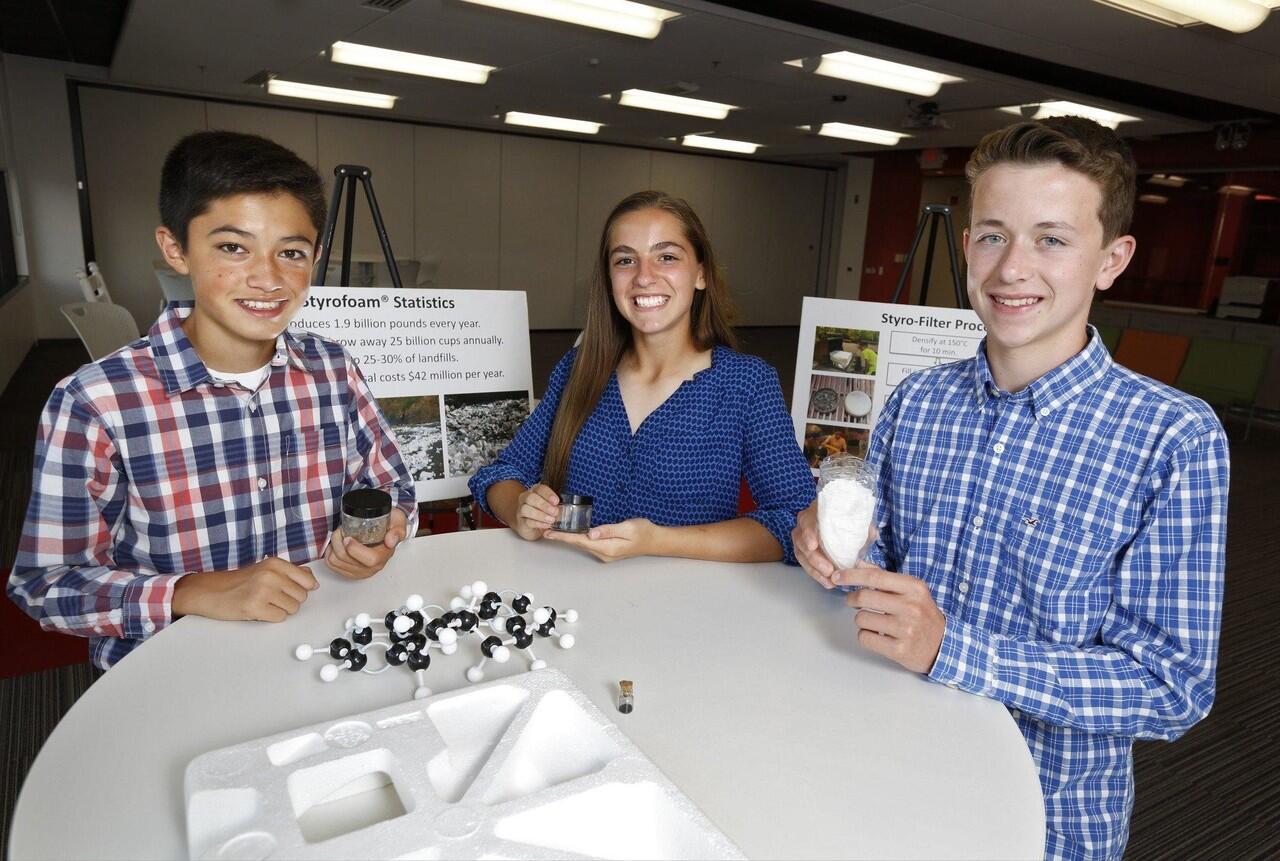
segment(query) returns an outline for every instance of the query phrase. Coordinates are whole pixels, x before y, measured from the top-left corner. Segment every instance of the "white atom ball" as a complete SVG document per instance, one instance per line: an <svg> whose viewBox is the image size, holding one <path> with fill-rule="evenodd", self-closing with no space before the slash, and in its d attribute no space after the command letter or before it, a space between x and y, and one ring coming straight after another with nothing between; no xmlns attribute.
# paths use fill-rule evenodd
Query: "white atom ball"
<svg viewBox="0 0 1280 861"><path fill-rule="evenodd" d="M540 607L535 610L533 614L533 621L535 625L541 625L548 621L550 617L550 613L548 609L544 607Z"/></svg>
<svg viewBox="0 0 1280 861"><path fill-rule="evenodd" d="M344 629L351 629L354 625L354 618L348 617L344 623Z"/></svg>
<svg viewBox="0 0 1280 861"><path fill-rule="evenodd" d="M370 615L367 613L359 613L355 618L355 627L360 628L365 628L369 626L370 622Z"/></svg>
<svg viewBox="0 0 1280 861"><path fill-rule="evenodd" d="M297 647L294 654L297 659L301 661L307 661L313 656L314 650L312 646L306 644L302 644Z"/></svg>
<svg viewBox="0 0 1280 861"><path fill-rule="evenodd" d="M456 652L458 647L456 642L445 645L442 646L441 650L444 655L451 655Z"/></svg>
<svg viewBox="0 0 1280 861"><path fill-rule="evenodd" d="M560 647L564 649L571 649L575 645L576 640L573 634L563 634L558 640Z"/></svg>
<svg viewBox="0 0 1280 861"><path fill-rule="evenodd" d="M454 645L457 640L457 634L455 630L451 628L441 628L438 632L437 636L442 646L446 646Z"/></svg>
<svg viewBox="0 0 1280 861"><path fill-rule="evenodd" d="M534 659L530 665L530 670L535 671L547 668L547 661L540 659Z"/></svg>
<svg viewBox="0 0 1280 861"><path fill-rule="evenodd" d="M500 645L493 649L493 660L498 663L504 663L508 661L510 657L510 651L508 647L504 645Z"/></svg>
<svg viewBox="0 0 1280 861"><path fill-rule="evenodd" d="M470 667L466 672L467 680L473 683L478 683L484 679L484 672L478 667Z"/></svg>
<svg viewBox="0 0 1280 861"><path fill-rule="evenodd" d="M574 609L568 609L563 614L563 619L568 623L577 623L579 616L578 612Z"/></svg>
<svg viewBox="0 0 1280 861"><path fill-rule="evenodd" d="M455 611L464 607L465 608L467 601L460 597L456 596L450 600L450 609Z"/></svg>
<svg viewBox="0 0 1280 861"><path fill-rule="evenodd" d="M459 594L461 598L470 600L473 596L473 587L469 585L464 585L459 590Z"/></svg>
<svg viewBox="0 0 1280 861"><path fill-rule="evenodd" d="M320 676L323 682L330 682L336 680L339 674L339 666L332 664L327 664L321 669Z"/></svg>
<svg viewBox="0 0 1280 861"><path fill-rule="evenodd" d="M419 610L424 606L424 597L417 593L409 595L405 603L406 609L411 612Z"/></svg>
<svg viewBox="0 0 1280 861"><path fill-rule="evenodd" d="M413 626L414 620L407 615L402 615L396 617L393 623L393 628L397 633L404 634Z"/></svg>
<svg viewBox="0 0 1280 861"><path fill-rule="evenodd" d="M489 626L493 632L500 634L506 633L505 626L505 620L501 617L496 617L488 621Z"/></svg>
<svg viewBox="0 0 1280 861"><path fill-rule="evenodd" d="M425 686L420 686L414 690L414 699L423 699L431 695L431 689Z"/></svg>
<svg viewBox="0 0 1280 861"><path fill-rule="evenodd" d="M477 580L472 585L473 594L478 597L482 597L488 592L488 587L485 581Z"/></svg>

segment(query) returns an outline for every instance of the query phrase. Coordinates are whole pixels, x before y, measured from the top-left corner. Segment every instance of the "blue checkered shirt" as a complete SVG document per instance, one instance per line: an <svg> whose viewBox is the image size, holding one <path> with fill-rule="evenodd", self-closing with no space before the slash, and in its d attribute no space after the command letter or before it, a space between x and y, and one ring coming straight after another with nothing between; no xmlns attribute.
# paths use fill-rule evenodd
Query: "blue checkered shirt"
<svg viewBox="0 0 1280 861"><path fill-rule="evenodd" d="M891 395L873 434L868 461L879 470L881 540L870 555L875 563L925 580L947 621L930 680L1005 702L1028 743L1044 790L1048 858L1120 858L1125 846L1133 800L1132 743L1135 738L1172 740L1203 718L1213 703L1223 587L1228 474L1228 446L1217 416L1205 403L1115 364L1093 329L1085 350L1014 395L998 389L981 348L975 358L911 374Z"/></svg>
<svg viewBox="0 0 1280 861"><path fill-rule="evenodd" d="M319 558L338 520L341 495L354 487L385 487L408 518L410 535L417 524L414 485L388 426L355 363L340 345L312 334L280 334L267 377L256 391L215 381L181 328L191 303L173 303L145 336L60 382L48 400L37 437L33 489L7 593L44 627L89 637L93 663L107 669L172 620L171 604L176 581L189 572L235 570L273 555L300 564Z"/></svg>

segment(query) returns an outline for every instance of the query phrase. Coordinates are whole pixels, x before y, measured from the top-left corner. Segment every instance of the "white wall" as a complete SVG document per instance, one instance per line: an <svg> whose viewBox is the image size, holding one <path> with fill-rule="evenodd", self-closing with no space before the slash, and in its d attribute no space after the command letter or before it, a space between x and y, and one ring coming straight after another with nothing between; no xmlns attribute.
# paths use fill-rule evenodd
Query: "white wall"
<svg viewBox="0 0 1280 861"><path fill-rule="evenodd" d="M75 338L75 334L58 309L62 303L83 300L73 273L84 265L66 78L104 78L106 68L6 54L4 61L12 144L12 166L19 179L31 282L25 289L33 294L29 300L34 313L34 335L40 338Z"/></svg>
<svg viewBox="0 0 1280 861"><path fill-rule="evenodd" d="M834 291L833 296L840 299L859 299L873 167L873 159L853 157L848 159L844 174L844 190L842 212L839 224L839 232L836 237L837 253Z"/></svg>
<svg viewBox="0 0 1280 861"><path fill-rule="evenodd" d="M603 220L614 204L631 191L657 187L688 199L706 224L745 325L795 325L798 321L802 296L819 293L824 210L834 171L492 132L467 131L307 112L222 104L142 92L86 87L80 90L88 178L98 259L116 301L129 307L143 329L154 317L160 294L151 268L158 255L152 240L159 169L164 151L184 133L199 128L228 128L267 135L314 161L328 181L335 164L346 162L368 165L396 257L431 256L442 260L434 286L444 289L508 289L528 292L531 329L578 328L584 323L585 295ZM380 252L360 194L353 251L361 256Z"/></svg>

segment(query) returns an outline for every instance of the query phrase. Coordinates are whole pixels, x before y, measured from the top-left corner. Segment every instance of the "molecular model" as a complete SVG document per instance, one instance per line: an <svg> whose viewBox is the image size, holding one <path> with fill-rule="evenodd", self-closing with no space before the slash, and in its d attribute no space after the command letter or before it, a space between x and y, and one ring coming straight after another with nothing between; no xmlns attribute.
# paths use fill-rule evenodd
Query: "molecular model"
<svg viewBox="0 0 1280 861"><path fill-rule="evenodd" d="M363 612L345 620L344 633L325 646L298 645L293 655L302 662L325 653L336 662L323 665L319 677L327 683L336 680L343 670L377 674L396 666L406 666L414 672L417 685L413 696L418 699L431 695L424 676L432 661L431 650L436 648L445 656L456 654L461 638L479 637L480 662L466 670L467 681L477 683L483 680L486 662L504 663L510 659L512 647L527 653L530 671L546 668L547 664L533 653L534 634L544 638L555 638L562 649L572 648L576 640L572 633L558 633L557 622L576 623L578 611L570 609L561 614L552 606L533 607L534 595L511 590L489 591L486 582L480 581L460 587L459 593L450 600L448 610L438 605L424 603L422 595L411 594L402 606L386 613L382 621L385 632L374 632L372 615ZM386 660L379 665L369 666L369 649L381 649ZM440 616L431 617L428 610L439 610Z"/></svg>

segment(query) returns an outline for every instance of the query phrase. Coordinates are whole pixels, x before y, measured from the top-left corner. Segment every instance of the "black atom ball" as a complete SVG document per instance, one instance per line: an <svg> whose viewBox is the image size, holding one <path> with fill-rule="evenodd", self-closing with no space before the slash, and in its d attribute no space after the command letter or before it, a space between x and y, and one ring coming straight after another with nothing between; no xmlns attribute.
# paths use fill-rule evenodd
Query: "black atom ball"
<svg viewBox="0 0 1280 861"><path fill-rule="evenodd" d="M549 621L541 625L536 628L537 634L545 638L552 636L554 629L553 622Z"/></svg>
<svg viewBox="0 0 1280 861"><path fill-rule="evenodd" d="M413 633L421 632L425 626L425 618L421 611L414 611L408 614L413 621L410 631Z"/></svg>
<svg viewBox="0 0 1280 861"><path fill-rule="evenodd" d="M493 651L503 643L498 636L489 636L482 642L481 647L482 654L487 658L493 658Z"/></svg>
<svg viewBox="0 0 1280 861"><path fill-rule="evenodd" d="M525 630L526 626L525 620L520 616L513 616L508 618L505 627L507 632L514 635Z"/></svg>
<svg viewBox="0 0 1280 861"><path fill-rule="evenodd" d="M388 664L394 666L402 665L408 657L409 653L403 644L397 644L387 650L385 656Z"/></svg>
<svg viewBox="0 0 1280 861"><path fill-rule="evenodd" d="M460 629L464 632L468 632L474 629L479 624L479 617L474 613L466 611L459 612Z"/></svg>
<svg viewBox="0 0 1280 861"><path fill-rule="evenodd" d="M364 652L354 651L347 657L348 668L353 672L358 672L364 668L367 664L368 658Z"/></svg>
<svg viewBox="0 0 1280 861"><path fill-rule="evenodd" d="M445 622L441 619L432 619L432 620L426 624L424 631L426 637L434 641L438 640L438 633L442 628L446 627Z"/></svg>
<svg viewBox="0 0 1280 861"><path fill-rule="evenodd" d="M482 597L482 603L497 605L501 605L502 601L501 596L496 591L489 591Z"/></svg>
<svg viewBox="0 0 1280 861"><path fill-rule="evenodd" d="M409 653L407 661L409 667L414 670L424 670L429 667L431 660L431 656L427 651L423 651L413 652Z"/></svg>
<svg viewBox="0 0 1280 861"><path fill-rule="evenodd" d="M532 645L534 638L532 634L527 632L522 629L515 634L515 646L519 649L527 649Z"/></svg>
<svg viewBox="0 0 1280 861"><path fill-rule="evenodd" d="M498 612L498 605L485 602L480 605L477 611L478 617L483 620L488 620L494 618Z"/></svg>
<svg viewBox="0 0 1280 861"><path fill-rule="evenodd" d="M372 628L366 627L355 629L352 634L352 639L356 644L367 645L372 642L373 636Z"/></svg>
<svg viewBox="0 0 1280 861"><path fill-rule="evenodd" d="M531 602L527 595L520 595L511 602L511 607L519 613L524 613L528 611Z"/></svg>
<svg viewBox="0 0 1280 861"><path fill-rule="evenodd" d="M388 631L393 631L395 621L399 614L399 610L390 610L384 618L384 625Z"/></svg>
<svg viewBox="0 0 1280 861"><path fill-rule="evenodd" d="M335 639L331 642L329 650L331 657L338 659L344 658L352 649L352 644L344 638L340 637Z"/></svg>

